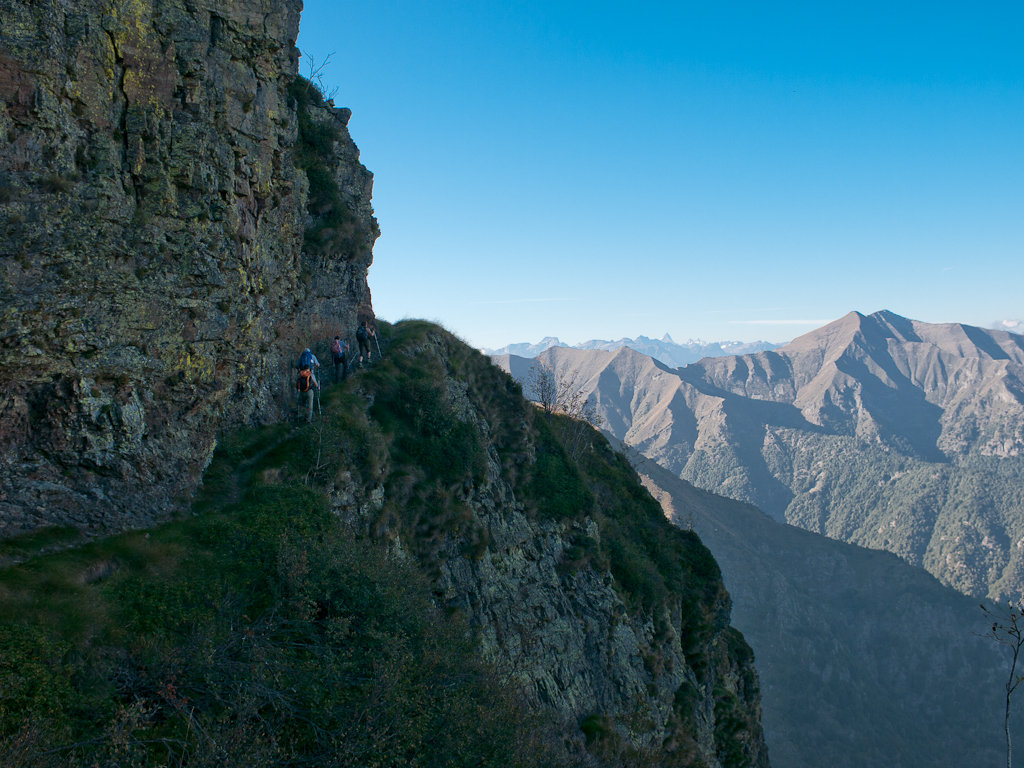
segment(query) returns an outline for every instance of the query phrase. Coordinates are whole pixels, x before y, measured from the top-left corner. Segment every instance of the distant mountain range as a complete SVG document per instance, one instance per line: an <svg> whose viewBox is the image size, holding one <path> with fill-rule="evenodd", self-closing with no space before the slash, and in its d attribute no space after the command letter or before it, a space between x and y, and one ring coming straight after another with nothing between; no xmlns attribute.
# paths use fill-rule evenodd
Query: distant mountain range
<svg viewBox="0 0 1024 768"><path fill-rule="evenodd" d="M692 339L682 344L676 343L666 334L659 340L640 335L635 339L623 338L616 341L592 340L573 345L564 344L556 337L546 337L536 344L524 343L511 344L499 349L482 349L489 356L514 355L526 358L533 358L553 347L563 347L575 349L613 351L626 346L672 367L682 367L706 357L748 354L775 349L782 345L763 341L749 342L728 341L718 342L708 342Z"/></svg>
<svg viewBox="0 0 1024 768"><path fill-rule="evenodd" d="M999 694L1007 664L993 644L971 633L984 631L976 602L943 585L915 565L931 565L946 582L970 594L1012 594L1020 585L1014 522L1024 526L1024 488L1019 435L1021 337L964 326L930 326L884 312L866 316L855 313L772 352L707 360L679 371L625 347L610 351L549 348L537 361L505 354L494 361L525 383L538 362L578 372L578 379L597 404L613 441L625 437L648 487L676 523L694 528L715 556L734 602L732 619L753 648L761 678L766 737L775 768L956 766L994 763L1001 743ZM865 546L854 546L780 521L787 519L838 538L845 532ZM773 520L744 501L756 501L772 509ZM1001 556L1009 566L993 573L987 564ZM1020 712L1012 723L1016 740L1023 734Z"/></svg>
<svg viewBox="0 0 1024 768"><path fill-rule="evenodd" d="M1024 336L958 324L930 325L884 311L868 315L853 312L776 350L704 359L677 371L626 347L611 352L551 347L540 356L558 369L579 370L582 386L595 401L608 431L688 481L730 498L753 503L774 517L843 541L889 551L934 573L944 583L972 596L1015 597L1024 593Z"/></svg>
<svg viewBox="0 0 1024 768"><path fill-rule="evenodd" d="M1024 320L1014 319L1004 319L993 323L990 327L993 329L1006 331L1018 334L1024 334Z"/></svg>
<svg viewBox="0 0 1024 768"><path fill-rule="evenodd" d="M971 596L1015 597L1024 592L1024 336L959 324L926 324L885 311L866 316L855 312L776 349L752 354L707 358L676 371L627 347L611 352L552 347L539 358L561 369L575 369L611 433L698 487L754 504L775 518L841 540L895 553L911 564L924 567L947 584Z"/></svg>

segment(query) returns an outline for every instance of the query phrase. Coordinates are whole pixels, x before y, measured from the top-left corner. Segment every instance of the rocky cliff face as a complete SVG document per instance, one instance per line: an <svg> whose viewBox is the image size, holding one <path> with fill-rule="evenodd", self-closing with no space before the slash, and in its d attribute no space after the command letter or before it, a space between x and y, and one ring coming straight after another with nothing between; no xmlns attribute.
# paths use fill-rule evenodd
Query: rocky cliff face
<svg viewBox="0 0 1024 768"><path fill-rule="evenodd" d="M759 680L745 642L729 626L730 598L722 588L714 605L713 634L698 664L688 663L684 649L687 639L678 607L665 628L656 628L653 617L632 613L615 589L612 574L589 569L571 574L561 573L573 547L573 534L584 534L601 544L597 525L592 518L568 525L531 523L500 480L472 504L478 522L487 530L490 547L478 560L464 555L464 541L451 540L447 545L440 584L447 604L465 610L480 629L484 657L519 681L532 708L551 711L559 721L559 732L579 737L581 723L586 737L609 739L609 749L631 748L662 765L691 765L699 758L709 768L727 765L768 766L768 755L762 739Z"/></svg>
<svg viewBox="0 0 1024 768"><path fill-rule="evenodd" d="M561 733L578 733L583 722L590 734L620 737L650 759L677 758L670 764L689 765L696 756L710 768L729 764L768 765L768 754L762 742L760 692L752 656L743 656L733 644L746 644L729 633L729 598L723 589L715 606L714 636L706 650L708 667L695 670L684 654L685 634L678 611L672 616L670 637L657 637L652 617L632 614L615 590L610 572L590 570L564 575L558 567L568 559L574 531L601 542L594 519L567 525L531 523L499 481L473 505L479 523L487 529L490 545L482 558L474 559L463 554L464 542L447 543L440 585L447 604L465 609L481 632L483 655L491 662L517 679L532 707L551 710L560 720ZM737 752L745 750L748 762L742 763L725 759L731 744L724 737L721 707L716 721L716 696L724 696L738 708L744 721Z"/></svg>
<svg viewBox="0 0 1024 768"><path fill-rule="evenodd" d="M507 379L438 328L419 341L387 354L417 372L405 380L399 368L387 369L379 383L359 386L376 419L405 412L419 430L414 437L384 436L392 446L390 459L381 459L374 473L343 464L327 487L335 513L366 533L391 536L397 549L434 565L437 602L468 615L479 636L484 657L519 684L531 709L548 713L552 729L567 746L566 761L583 758L586 765L640 764L768 767L761 721L760 690L753 655L741 634L730 626L730 599L713 558L696 536L671 527L626 462L593 430L578 461L587 490L553 514L551 500L536 497L537 474L555 475L553 454L546 454L542 425ZM451 490L438 494L441 482L421 465L403 465L395 448L428 456L434 449L421 445L458 431L457 421L479 436L485 466ZM548 489L553 495L564 494L580 476L571 468ZM443 402L435 402L422 382L443 375ZM439 474L455 463L465 441L448 446ZM370 446L381 443L373 431L348 438ZM414 514L423 494L429 494L422 511ZM504 392L505 402L497 407L495 392ZM402 392L416 390L405 406Z"/></svg>
<svg viewBox="0 0 1024 768"><path fill-rule="evenodd" d="M96 531L144 525L169 512L191 495L222 428L279 419L289 406L292 361L300 350L332 336L353 334L359 316L372 317L366 274L378 229L370 207L372 180L347 132L348 111L333 108L304 86L296 87L299 0L217 0L199 5L183 0L84 0L80 2L0 0L0 480L0 538L54 523Z"/></svg>

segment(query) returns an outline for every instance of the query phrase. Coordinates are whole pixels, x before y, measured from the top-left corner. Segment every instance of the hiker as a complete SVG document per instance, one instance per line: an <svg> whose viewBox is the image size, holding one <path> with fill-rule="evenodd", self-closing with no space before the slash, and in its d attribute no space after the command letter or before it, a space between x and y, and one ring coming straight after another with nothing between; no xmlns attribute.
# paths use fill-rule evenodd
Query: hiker
<svg viewBox="0 0 1024 768"><path fill-rule="evenodd" d="M368 364L371 360L370 340L376 336L374 330L367 327L367 321L362 321L356 333L356 337L359 348L359 363L362 367L364 352Z"/></svg>
<svg viewBox="0 0 1024 768"><path fill-rule="evenodd" d="M303 407L307 407L307 422L311 422L315 394L315 390L319 390L319 384L314 374L309 365L301 365L296 386L297 392L298 407L300 416Z"/></svg>
<svg viewBox="0 0 1024 768"><path fill-rule="evenodd" d="M349 349L349 345L338 336L335 337L331 348L335 370L335 382L339 383L338 367L341 366L342 372L341 381L347 380L347 356Z"/></svg>

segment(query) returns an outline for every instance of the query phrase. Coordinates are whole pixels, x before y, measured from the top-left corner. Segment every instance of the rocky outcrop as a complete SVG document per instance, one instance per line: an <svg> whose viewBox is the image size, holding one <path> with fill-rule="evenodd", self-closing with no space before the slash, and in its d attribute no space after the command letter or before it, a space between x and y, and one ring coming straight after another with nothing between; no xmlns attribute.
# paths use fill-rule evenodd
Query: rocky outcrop
<svg viewBox="0 0 1024 768"><path fill-rule="evenodd" d="M483 656L518 684L531 710L544 712L568 763L610 767L625 764L766 768L769 764L761 723L760 690L753 655L742 635L730 626L730 599L716 565L696 536L673 531L632 471L623 487L585 475L597 494L643 496L656 512L650 524L667 536L687 536L681 548L707 565L708 573L687 572L683 581L702 594L695 604L670 589L661 605L639 607L600 554L581 564L580 547L593 553L644 546L608 523L609 512L600 500L591 514L576 509L563 519L545 519L523 499L523 479L536 464L539 448L517 392L520 411L487 409L479 401L494 394L467 386L467 380L483 377L470 366L487 366L483 360L455 365L447 357L455 343L438 328L424 345L391 354L430 358L445 374L446 405L481 436L487 457L484 475L459 486L454 502L464 510L460 524L420 521L417 526L423 533L449 526L436 551L435 599L450 611L464 611L480 640ZM357 481L360 470L344 466L327 488L335 513L366 534L388 527L397 550L407 556L424 542L388 514L388 504L423 471L412 467L398 467L399 484L380 479L366 487ZM603 437L594 433L595 466L624 466ZM421 394L416 418L429 425L442 422L439 416L423 415L431 399ZM664 551L631 567L654 570L657 557L679 558ZM510 472L510 429L521 436ZM362 394L372 405L383 397L366 388ZM386 477L397 469L386 464L371 477ZM358 442L373 446L378 440L369 435Z"/></svg>
<svg viewBox="0 0 1024 768"><path fill-rule="evenodd" d="M687 661L679 615L673 616L670 639L658 636L653 619L630 614L609 573L590 570L568 575L558 573L572 545L572 527L531 524L510 498L476 518L488 531L491 543L485 556L477 560L461 555L462 542L450 542L440 584L447 604L467 610L480 630L484 657L517 679L533 708L552 710L560 720L560 732L597 737L618 737L649 759L675 759L668 764L690 765L696 756L709 768L728 765L768 766L760 720L760 692L752 657L736 651L747 644L729 628L729 599L723 589L713 638L703 653L709 664L696 669ZM723 735L728 716L715 704L724 700L742 713L742 733ZM597 537L597 525L589 519L580 526L588 536ZM738 761L725 757L731 748L742 756ZM490 500L481 500L481 511L490 507Z"/></svg>
<svg viewBox="0 0 1024 768"><path fill-rule="evenodd" d="M199 5L183 0L86 0L80 2L0 0L0 457L0 538L56 523L94 532L148 524L186 502L206 466L220 429L282 418L290 404L292 360L302 348L354 332L358 316L372 317L366 274L378 229L370 208L371 180L346 129L349 113L295 87L300 0L217 0ZM307 172L310 151L321 170L315 207Z"/></svg>

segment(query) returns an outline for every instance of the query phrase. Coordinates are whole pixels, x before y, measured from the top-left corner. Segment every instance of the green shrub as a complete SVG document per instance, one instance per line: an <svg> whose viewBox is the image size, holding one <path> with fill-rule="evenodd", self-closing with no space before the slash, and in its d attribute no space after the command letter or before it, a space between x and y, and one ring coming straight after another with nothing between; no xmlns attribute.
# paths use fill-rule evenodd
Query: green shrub
<svg viewBox="0 0 1024 768"><path fill-rule="evenodd" d="M64 193L70 190L73 184L73 180L56 172L52 172L41 179L41 186L44 191L53 194Z"/></svg>
<svg viewBox="0 0 1024 768"><path fill-rule="evenodd" d="M714 691L715 702L714 709L715 721L714 738L718 760L728 768L746 768L752 764L743 736L750 732L750 725L741 703L735 694L720 684L716 684Z"/></svg>
<svg viewBox="0 0 1024 768"><path fill-rule="evenodd" d="M589 745L607 736L611 728L608 716L596 714L592 714L583 719L580 725L580 729L584 734Z"/></svg>
<svg viewBox="0 0 1024 768"><path fill-rule="evenodd" d="M525 502L534 508L541 519L556 520L569 520L580 519L594 510L594 496L587 487L579 470L569 457L562 445L558 443L547 421L534 415L532 420L535 433L535 443L536 457L529 481L517 489Z"/></svg>
<svg viewBox="0 0 1024 768"><path fill-rule="evenodd" d="M0 541L0 557L21 558L27 557L49 549L57 548L79 542L83 536L79 530L71 526L48 526L25 534Z"/></svg>
<svg viewBox="0 0 1024 768"><path fill-rule="evenodd" d="M298 140L294 149L296 165L305 172L309 183L307 209L315 223L305 232L304 248L310 253L347 252L354 254L362 248L356 237L356 220L341 195L335 176L338 166L338 160L335 154L335 145L341 138L339 131L327 118L315 120L311 110L326 106L323 97L316 85L298 75L289 88L289 95L295 100L298 119Z"/></svg>
<svg viewBox="0 0 1024 768"><path fill-rule="evenodd" d="M27 721L45 721L51 731L66 734L72 709L78 699L71 683L72 668L67 664L68 646L39 627L0 623L0 736L11 736Z"/></svg>

